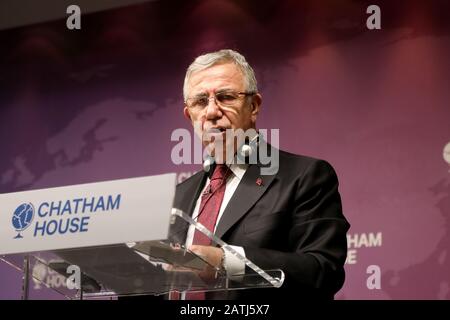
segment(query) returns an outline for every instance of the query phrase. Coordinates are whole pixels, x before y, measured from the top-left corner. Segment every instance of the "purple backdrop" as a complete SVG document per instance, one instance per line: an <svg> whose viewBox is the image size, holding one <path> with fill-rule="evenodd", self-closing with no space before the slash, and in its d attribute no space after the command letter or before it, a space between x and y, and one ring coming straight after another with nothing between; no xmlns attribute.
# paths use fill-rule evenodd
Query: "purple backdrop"
<svg viewBox="0 0 450 320"><path fill-rule="evenodd" d="M181 87L186 67L195 56L206 51L229 47L241 51L255 68L264 100L258 124L259 128L280 128L281 147L289 151L327 159L337 169L345 213L352 225L349 234L349 258L346 265L347 280L337 299L450 299L450 104L450 7L445 1L429 2L409 1L381 2L382 30L369 31L365 26L369 1L316 2L312 1L192 1L182 4L172 1L156 1L82 16L82 31L68 31L63 20L1 31L0 76L0 193L178 171L180 180L200 168L194 165L174 166L169 157L175 143L170 141L172 130L189 126L182 115ZM10 266L0 263L0 298L19 298L20 276ZM375 265L381 270L381 290L367 287L368 268ZM40 297L54 297L46 293Z"/></svg>

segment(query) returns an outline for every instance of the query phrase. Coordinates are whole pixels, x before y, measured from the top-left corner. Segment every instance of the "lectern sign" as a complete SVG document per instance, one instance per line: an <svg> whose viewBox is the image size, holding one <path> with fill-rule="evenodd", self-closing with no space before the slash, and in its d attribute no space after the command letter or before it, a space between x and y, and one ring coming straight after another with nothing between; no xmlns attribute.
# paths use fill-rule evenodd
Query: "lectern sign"
<svg viewBox="0 0 450 320"><path fill-rule="evenodd" d="M5 194L0 194L0 254L4 254L88 246L112 244L118 243L162 239L167 237L171 209L175 188L175 174L135 178L53 188Z"/></svg>

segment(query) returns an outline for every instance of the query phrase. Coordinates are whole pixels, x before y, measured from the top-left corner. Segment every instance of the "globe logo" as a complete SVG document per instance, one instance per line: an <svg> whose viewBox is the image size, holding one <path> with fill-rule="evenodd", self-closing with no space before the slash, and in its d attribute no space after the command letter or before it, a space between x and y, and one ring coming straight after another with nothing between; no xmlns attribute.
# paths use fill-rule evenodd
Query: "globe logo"
<svg viewBox="0 0 450 320"><path fill-rule="evenodd" d="M14 239L23 238L23 237L20 233L20 232L25 230L31 223L34 217L34 208L32 204L30 203L23 203L14 211L12 219L12 224L15 229L18 233Z"/></svg>

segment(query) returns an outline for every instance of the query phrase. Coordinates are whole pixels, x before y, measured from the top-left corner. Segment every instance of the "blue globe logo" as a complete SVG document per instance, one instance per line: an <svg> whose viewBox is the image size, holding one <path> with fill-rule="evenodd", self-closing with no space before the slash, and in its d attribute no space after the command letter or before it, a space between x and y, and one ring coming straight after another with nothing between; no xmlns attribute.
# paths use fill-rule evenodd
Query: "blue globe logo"
<svg viewBox="0 0 450 320"><path fill-rule="evenodd" d="M31 223L34 217L34 208L32 204L30 203L23 203L14 211L12 219L12 224L15 229L18 233L15 239L22 238L23 238L20 234L20 232L26 229Z"/></svg>

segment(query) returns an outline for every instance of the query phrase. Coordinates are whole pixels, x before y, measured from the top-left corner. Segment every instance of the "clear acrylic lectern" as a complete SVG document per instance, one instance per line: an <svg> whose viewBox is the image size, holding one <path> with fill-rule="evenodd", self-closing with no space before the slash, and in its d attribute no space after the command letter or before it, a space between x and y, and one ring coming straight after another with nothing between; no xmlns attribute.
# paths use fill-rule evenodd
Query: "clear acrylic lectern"
<svg viewBox="0 0 450 320"><path fill-rule="evenodd" d="M92 299L139 295L162 295L175 291L181 293L186 292L235 290L253 288L280 287L284 280L283 270L263 270L237 252L203 226L178 209L172 209L171 222L171 233L169 239L157 240L149 236L149 241L90 247L84 247L35 252L0 256L0 259L7 263L23 274L22 299L28 299L30 287L32 283L44 286L66 299ZM212 244L220 247L234 255L246 265L245 274L228 274L223 270L214 268L203 259L175 241L176 234L185 233L191 224L211 239ZM53 275L52 281L47 280L49 275Z"/></svg>

